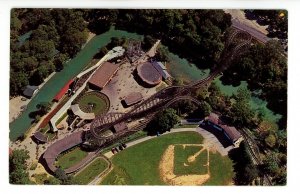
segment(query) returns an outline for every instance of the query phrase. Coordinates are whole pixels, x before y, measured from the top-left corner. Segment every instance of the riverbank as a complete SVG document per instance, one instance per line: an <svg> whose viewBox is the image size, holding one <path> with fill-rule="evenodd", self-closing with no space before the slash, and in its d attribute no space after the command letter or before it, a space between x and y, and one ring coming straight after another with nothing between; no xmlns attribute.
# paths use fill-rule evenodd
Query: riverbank
<svg viewBox="0 0 300 194"><path fill-rule="evenodd" d="M105 46L110 42L112 37L124 37L141 40L143 36L133 33L129 33L125 31L117 30L111 28L110 30L102 34L94 36L83 48L74 58L65 64L63 71L58 72L47 82L46 82L44 87L42 87L35 97L32 98L31 102L28 103L27 108L17 119L10 124L10 140L14 141L23 134L30 128L32 119L29 116L30 113L36 110L36 105L42 102L50 102L56 94L69 80L74 78L78 74L79 74L92 59L95 54L98 53L101 48Z"/></svg>
<svg viewBox="0 0 300 194"><path fill-rule="evenodd" d="M31 100L31 99L26 98L22 96L17 96L9 100L9 123L13 122L13 121L19 117L22 112L26 109L26 107ZM55 74L57 72L53 72L45 79L44 79L43 83L42 83L38 86L39 88L39 90L44 86L46 82L52 78Z"/></svg>

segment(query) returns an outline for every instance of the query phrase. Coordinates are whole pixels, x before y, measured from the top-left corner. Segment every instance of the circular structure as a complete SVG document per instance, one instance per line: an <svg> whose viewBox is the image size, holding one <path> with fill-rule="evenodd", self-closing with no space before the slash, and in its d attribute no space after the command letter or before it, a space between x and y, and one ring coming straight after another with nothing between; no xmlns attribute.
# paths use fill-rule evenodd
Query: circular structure
<svg viewBox="0 0 300 194"><path fill-rule="evenodd" d="M99 92L93 91L92 92L88 92L82 95L77 101L81 110L86 113L93 113L97 116L98 115L104 114L108 112L110 106L110 102L108 97L104 94Z"/></svg>
<svg viewBox="0 0 300 194"><path fill-rule="evenodd" d="M162 76L160 74L150 62L145 62L137 67L137 73L141 80L147 84L147 85L154 86L159 84L162 80Z"/></svg>

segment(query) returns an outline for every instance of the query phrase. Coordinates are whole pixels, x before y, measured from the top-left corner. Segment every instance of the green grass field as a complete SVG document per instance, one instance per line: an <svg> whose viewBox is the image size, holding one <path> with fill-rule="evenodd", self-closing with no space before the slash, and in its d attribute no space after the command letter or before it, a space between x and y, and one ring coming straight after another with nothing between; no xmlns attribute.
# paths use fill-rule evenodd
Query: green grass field
<svg viewBox="0 0 300 194"><path fill-rule="evenodd" d="M203 150L203 151L200 155L196 157L195 161L194 161L190 163L188 161L188 157L193 155L199 151L200 151L202 147L196 146L186 146L184 149L182 145L177 145L175 146L174 157L174 174L178 175L197 174L207 174L208 172L207 167L203 166L207 164L207 150ZM187 166L183 165L185 164L189 165Z"/></svg>
<svg viewBox="0 0 300 194"><path fill-rule="evenodd" d="M84 169L74 177L74 180L79 184L87 184L92 181L95 177L104 171L108 166L108 164L104 159L100 158L97 158Z"/></svg>
<svg viewBox="0 0 300 194"><path fill-rule="evenodd" d="M158 166L162 156L167 147L172 144L187 143L202 143L203 139L204 138L195 132L179 132L161 136L144 142L126 149L112 157L112 160L114 168L111 173L107 175L101 184L106 185L124 184L131 185L166 185L160 178Z"/></svg>
<svg viewBox="0 0 300 194"><path fill-rule="evenodd" d="M207 185L227 185L231 183L234 176L233 167L233 163L228 157L222 156L218 153L214 153L210 152L209 154L210 162L210 172L211 178L204 184Z"/></svg>
<svg viewBox="0 0 300 194"><path fill-rule="evenodd" d="M104 179L101 183L103 185L166 185L160 178L159 169L159 163L164 152L169 145L176 144L192 144L194 143L201 144L204 138L195 132L178 132L157 137L126 149L113 156L112 160L113 164L113 169ZM211 178L204 185L228 185L232 180L233 174L232 161L227 157L223 157L218 153L214 154L210 152L210 168ZM174 156L176 164L175 165L180 167L176 167L178 172L184 174L190 173L201 174L207 174L207 168L198 168L196 167L207 163L207 152L203 152L196 158L195 163L188 168L184 168L183 161L187 160L188 156L192 155L198 151L199 151L199 147L192 146L186 150L176 148L178 146L175 146L176 150L175 151L176 156Z"/></svg>
<svg viewBox="0 0 300 194"><path fill-rule="evenodd" d="M79 105L81 110L85 112L92 112L96 114L94 115L99 115L108 111L109 107L109 101L105 95L100 93L94 92L89 92L82 96L78 101ZM92 107L89 105L93 105Z"/></svg>
<svg viewBox="0 0 300 194"><path fill-rule="evenodd" d="M66 169L76 164L81 161L84 157L86 157L88 153L80 149L80 147L77 147L72 150L66 153L60 155L57 160L56 165L56 166L60 166L62 169Z"/></svg>

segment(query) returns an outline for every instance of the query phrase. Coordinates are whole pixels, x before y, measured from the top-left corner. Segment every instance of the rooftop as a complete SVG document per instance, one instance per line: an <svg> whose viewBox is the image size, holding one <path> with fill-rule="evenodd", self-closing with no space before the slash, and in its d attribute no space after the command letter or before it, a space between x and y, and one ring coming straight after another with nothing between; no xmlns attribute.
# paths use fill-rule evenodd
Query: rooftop
<svg viewBox="0 0 300 194"><path fill-rule="evenodd" d="M24 95L28 97L32 97L38 89L40 87L36 86L33 86L27 85L24 91L23 92Z"/></svg>
<svg viewBox="0 0 300 194"><path fill-rule="evenodd" d="M103 89L107 83L108 83L111 78L115 73L118 70L119 66L115 64L107 62L104 62L96 71L91 78L90 77L89 83L99 88L99 89Z"/></svg>
<svg viewBox="0 0 300 194"><path fill-rule="evenodd" d="M125 122L120 122L122 123L118 123L114 125L114 128L117 134L120 130L121 131L128 129L128 127Z"/></svg>
<svg viewBox="0 0 300 194"><path fill-rule="evenodd" d="M124 100L126 104L126 105L130 106L141 101L143 98L142 94L139 92L133 92L131 93L124 98Z"/></svg>
<svg viewBox="0 0 300 194"><path fill-rule="evenodd" d="M140 78L145 82L150 85L156 85L160 83L162 79L162 76L160 74L153 65L149 62L145 62L137 67L137 72Z"/></svg>

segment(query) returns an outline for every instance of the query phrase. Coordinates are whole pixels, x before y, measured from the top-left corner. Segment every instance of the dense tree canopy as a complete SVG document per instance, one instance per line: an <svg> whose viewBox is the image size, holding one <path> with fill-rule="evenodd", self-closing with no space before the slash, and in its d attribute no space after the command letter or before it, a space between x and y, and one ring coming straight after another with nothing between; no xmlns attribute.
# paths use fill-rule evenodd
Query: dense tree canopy
<svg viewBox="0 0 300 194"><path fill-rule="evenodd" d="M69 58L75 56L87 39L87 32L86 23L82 16L82 12L78 10L66 9L12 9L11 16L12 21L11 26L11 63L10 80L11 84L10 91L10 95L16 95L21 94L23 89L27 84L38 85L51 73L56 70L61 70L63 67L63 63ZM27 32L31 32L30 37L22 43L17 39L23 34Z"/></svg>
<svg viewBox="0 0 300 194"><path fill-rule="evenodd" d="M122 10L92 10L85 15L91 30L97 33L110 24L114 24L117 28L146 35L147 40L150 40L149 35L152 37L151 40L156 39L161 39L163 44L167 46L170 50L179 55L186 58L191 62L193 62L201 67L211 67L216 61L223 49L223 43L222 38L223 34L231 24L231 17L229 14L225 14L223 10L171 10L158 9L132 10L120 9Z"/></svg>
<svg viewBox="0 0 300 194"><path fill-rule="evenodd" d="M179 119L177 115L175 110L171 108L169 108L157 114L154 120L150 122L146 129L148 132L148 133L152 135L158 133L156 132L163 133L171 129L174 125L178 123Z"/></svg>
<svg viewBox="0 0 300 194"><path fill-rule="evenodd" d="M9 179L10 183L15 184L30 184L32 183L29 178L29 174L27 171L27 163L26 163L29 158L28 151L26 150L14 150L10 156L9 159Z"/></svg>

